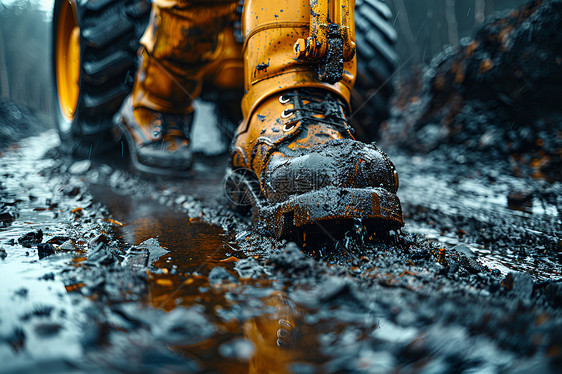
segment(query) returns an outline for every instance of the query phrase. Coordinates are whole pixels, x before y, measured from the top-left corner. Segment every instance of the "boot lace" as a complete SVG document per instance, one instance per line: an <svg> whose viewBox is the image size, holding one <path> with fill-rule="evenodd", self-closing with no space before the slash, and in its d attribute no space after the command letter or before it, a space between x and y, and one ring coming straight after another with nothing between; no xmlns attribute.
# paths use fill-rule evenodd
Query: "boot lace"
<svg viewBox="0 0 562 374"><path fill-rule="evenodd" d="M160 116L153 121L153 125L152 134L153 138L161 138L165 141L174 137L183 137L189 139L191 124L191 115L160 114Z"/></svg>
<svg viewBox="0 0 562 374"><path fill-rule="evenodd" d="M304 125L321 122L346 131L353 133L353 129L349 126L346 115L347 111L346 105L329 92L317 90L301 89L284 93L279 97L279 101L283 104L291 103L294 107L283 110L280 116L284 119L289 119L284 125L283 131L291 131L299 121Z"/></svg>

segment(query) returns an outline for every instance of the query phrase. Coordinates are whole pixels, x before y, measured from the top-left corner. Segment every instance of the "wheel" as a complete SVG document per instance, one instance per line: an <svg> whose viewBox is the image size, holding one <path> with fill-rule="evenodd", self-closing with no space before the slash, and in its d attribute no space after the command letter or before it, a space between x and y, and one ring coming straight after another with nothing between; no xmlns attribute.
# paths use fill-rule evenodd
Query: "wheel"
<svg viewBox="0 0 562 374"><path fill-rule="evenodd" d="M52 33L52 61L53 87L55 100L54 119L60 135L62 148L70 154L80 157L102 152L113 146L110 130L112 126L112 118L120 106L123 100L131 91L137 64L137 52L140 38L147 24L151 6L148 0L55 0Z"/></svg>
<svg viewBox="0 0 562 374"><path fill-rule="evenodd" d="M352 93L351 104L353 112L351 119L351 125L355 128L358 139L369 143L377 139L381 123L389 117L390 99L394 91L392 78L397 66L398 58L395 48L397 37L396 31L392 25L392 12L383 0L357 0L355 8L355 34L357 49L357 79Z"/></svg>

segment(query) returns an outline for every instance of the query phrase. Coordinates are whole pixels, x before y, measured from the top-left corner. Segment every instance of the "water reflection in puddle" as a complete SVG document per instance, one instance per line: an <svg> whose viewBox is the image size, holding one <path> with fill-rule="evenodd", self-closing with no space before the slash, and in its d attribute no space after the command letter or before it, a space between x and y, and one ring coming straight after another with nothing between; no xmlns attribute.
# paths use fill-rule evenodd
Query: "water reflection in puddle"
<svg viewBox="0 0 562 374"><path fill-rule="evenodd" d="M303 332L308 329L308 336L316 336L311 327L304 325L302 311L276 287L273 280L240 278L235 271L235 263L244 256L227 243L228 239L222 229L202 221L190 219L185 213L175 211L152 200L118 195L105 186L92 186L91 191L95 199L103 203L109 210L114 218L124 224L115 231L124 243L138 245L152 238L157 238L159 245L169 251L153 263L159 270L149 272L149 284L146 304L170 312L183 308L199 311L212 323L216 331L211 337L197 343L173 344L172 349L185 357L194 359L202 364L205 370L225 372L258 373L282 373L291 372L290 367L296 361L314 371L312 362L321 363L322 357L314 347L315 338L302 340ZM307 347L303 347L305 340Z"/></svg>
<svg viewBox="0 0 562 374"><path fill-rule="evenodd" d="M208 275L211 269L220 264L224 266L222 262L227 254L230 256L232 250L226 251L224 241L225 237L222 228L197 220L191 219L184 213L175 211L148 198L131 197L118 195L105 186L92 187L92 192L96 200L107 206L112 215L125 225L117 228L118 235L124 243L137 245L151 238L157 238L160 245L170 252L158 261L157 266L182 273L195 272Z"/></svg>

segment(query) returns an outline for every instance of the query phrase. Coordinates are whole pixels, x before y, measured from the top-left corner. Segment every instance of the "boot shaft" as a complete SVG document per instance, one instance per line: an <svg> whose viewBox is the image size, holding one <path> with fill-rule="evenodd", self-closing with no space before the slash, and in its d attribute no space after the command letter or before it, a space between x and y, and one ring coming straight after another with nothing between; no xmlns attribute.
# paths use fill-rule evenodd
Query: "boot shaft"
<svg viewBox="0 0 562 374"><path fill-rule="evenodd" d="M349 103L350 95L356 77L356 58L344 63L344 73L342 79L333 85L320 81L315 64L302 58L297 58L294 49L295 43L310 36L311 9L309 0L283 0L271 1L245 0L242 22L242 30L245 36L244 53L245 61L244 68L245 94L242 104L242 109L245 120L250 118L253 111L259 103L267 97L288 89L299 87L310 87L326 89L340 95L345 102ZM350 38L354 43L353 11L354 0L349 5L351 19Z"/></svg>

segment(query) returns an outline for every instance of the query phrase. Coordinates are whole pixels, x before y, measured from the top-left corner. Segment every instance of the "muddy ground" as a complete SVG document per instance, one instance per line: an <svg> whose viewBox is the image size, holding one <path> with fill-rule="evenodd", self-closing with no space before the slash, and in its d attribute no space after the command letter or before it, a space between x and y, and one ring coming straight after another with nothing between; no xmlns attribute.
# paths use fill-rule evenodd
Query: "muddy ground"
<svg viewBox="0 0 562 374"><path fill-rule="evenodd" d="M511 175L503 164L481 160L479 167L463 166L462 154L411 155L390 147L389 152L401 175L400 194L407 222L403 231L378 244L368 244L355 232L325 248L277 241L251 228L246 220L226 210L222 184L225 156L199 157L194 178L186 182L147 180L128 173L125 161L120 165L104 160L71 160L59 152L56 131L51 130L17 141L2 150L0 277L0 354L3 372L284 372L530 372L556 372L562 363L562 304L560 224L560 184Z"/></svg>
<svg viewBox="0 0 562 374"><path fill-rule="evenodd" d="M540 144L545 118L506 125L517 113L464 94L462 81L457 83L455 103L441 103L431 83L450 72L451 61L465 52L453 52L438 57L416 84L403 84L395 104L393 117L383 129L383 146L396 165L400 178L399 194L407 223L403 230L371 243L359 229L337 235L326 244L278 242L266 233L254 230L246 218L227 210L222 180L227 157L215 146L212 155L199 153L192 178L186 181L147 179L130 173L127 161L119 146L104 158L74 160L60 152L57 133L25 110L12 106L2 112L0 171L0 373L47 372L224 372L317 373L362 372L434 373L559 372L562 365L562 243L561 232L562 186L555 170L560 136L555 134ZM560 135L561 123L550 107L548 130ZM513 136L542 149L513 148ZM200 130L193 143L218 144ZM538 166L532 159L553 151ZM200 117L197 123L208 127L209 118Z"/></svg>

